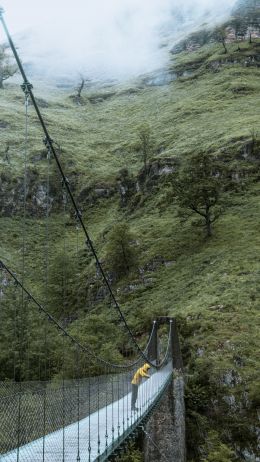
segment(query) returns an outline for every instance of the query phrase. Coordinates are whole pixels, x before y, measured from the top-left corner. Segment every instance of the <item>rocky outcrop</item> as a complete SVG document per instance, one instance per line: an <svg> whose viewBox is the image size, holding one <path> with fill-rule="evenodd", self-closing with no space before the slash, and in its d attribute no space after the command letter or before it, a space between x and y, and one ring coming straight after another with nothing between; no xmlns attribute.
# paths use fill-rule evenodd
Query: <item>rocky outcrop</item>
<svg viewBox="0 0 260 462"><path fill-rule="evenodd" d="M162 86L167 85L178 78L178 74L172 70L162 69L152 73L142 79L142 83L146 86Z"/></svg>
<svg viewBox="0 0 260 462"><path fill-rule="evenodd" d="M116 92L109 92L105 93L99 93L92 96L89 96L88 99L91 104L95 104L102 103L107 100L110 99L116 95Z"/></svg>
<svg viewBox="0 0 260 462"><path fill-rule="evenodd" d="M151 161L146 168L144 167L140 170L136 178L131 174L129 173L128 169L124 169L120 170L116 178L117 182L117 189L119 193L120 197L120 205L123 207L127 206L130 202L136 203L137 196L141 191L148 190L152 190L158 183L162 177L169 175L176 171L178 167L178 160L173 157L171 158L162 158L155 160Z"/></svg>
<svg viewBox="0 0 260 462"><path fill-rule="evenodd" d="M90 207L94 206L97 202L103 199L107 199L113 196L116 192L116 185L101 183L103 184L100 184L92 185L82 189L78 197L78 201L82 204L82 207L86 206L90 206Z"/></svg>
<svg viewBox="0 0 260 462"><path fill-rule="evenodd" d="M55 182L50 179L50 188L48 193L47 180L41 180L37 171L33 169L29 168L27 172L26 183L26 214L29 216L41 217L46 215L47 206L50 212L55 208L56 210L61 208L60 191L56 190ZM11 173L2 172L0 175L0 216L10 217L17 213L18 214L23 213L24 191L24 177L18 177L14 178Z"/></svg>
<svg viewBox="0 0 260 462"><path fill-rule="evenodd" d="M145 185L148 189L151 188L158 183L159 179L164 176L169 175L173 173L178 170L179 163L178 159L174 157L169 158L162 158L155 160L151 161L147 168L143 167L139 173L137 179L137 188L138 190L142 189Z"/></svg>

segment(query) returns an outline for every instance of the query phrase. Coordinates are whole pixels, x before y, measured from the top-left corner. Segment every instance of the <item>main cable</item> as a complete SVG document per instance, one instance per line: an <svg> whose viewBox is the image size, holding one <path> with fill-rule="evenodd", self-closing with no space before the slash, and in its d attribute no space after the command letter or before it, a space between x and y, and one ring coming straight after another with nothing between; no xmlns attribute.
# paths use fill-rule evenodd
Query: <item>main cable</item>
<svg viewBox="0 0 260 462"><path fill-rule="evenodd" d="M24 81L23 85L21 87L23 91L29 94L45 136L44 143L47 149L51 151L55 160L63 181L76 213L75 214L82 228L86 238L86 244L90 249L95 259L97 265L109 292L115 308L119 314L119 316L125 327L135 346L146 362L152 365L148 357L144 354L136 340L118 303L116 299L108 279L106 276L98 256L82 218L82 213L79 209L70 187L69 180L65 175L55 149L54 142L51 138L48 131L40 111L32 90L33 86L28 80L22 64L8 29L3 16L4 10L0 6L0 18L10 46Z"/></svg>
<svg viewBox="0 0 260 462"><path fill-rule="evenodd" d="M141 354L134 362L125 365L117 364L112 363L98 356L90 349L83 345L64 328L47 310L44 306L39 303L36 299L23 285L12 271L0 260L0 269L4 269L12 278L17 286L19 286L24 291L28 298L28 300L32 301L38 308L40 312L41 312L47 317L48 321L52 323L58 330L85 353L89 354L91 356L96 360L101 363L112 368L120 370L129 370L139 362L142 356ZM152 339L156 323L154 321L152 331L149 338L147 345L144 351L146 352ZM161 367L161 364L157 366L149 361L152 367L157 368L157 369ZM171 332L171 324L170 326L170 334Z"/></svg>

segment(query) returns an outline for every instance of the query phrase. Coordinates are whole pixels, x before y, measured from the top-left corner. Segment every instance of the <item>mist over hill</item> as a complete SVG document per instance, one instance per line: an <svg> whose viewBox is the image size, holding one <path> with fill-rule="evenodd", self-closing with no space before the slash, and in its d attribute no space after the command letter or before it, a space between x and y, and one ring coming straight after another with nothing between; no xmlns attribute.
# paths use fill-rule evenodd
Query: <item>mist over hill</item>
<svg viewBox="0 0 260 462"><path fill-rule="evenodd" d="M180 2L173 0L113 0L108 2L104 0L90 1L77 0L69 7L60 0L53 2L49 0L42 3L26 0L22 4L17 0L2 0L2 5L6 12L6 19L25 63L30 66L30 71L49 78L74 78L80 73L92 79L124 79L155 70L165 65L168 60L168 49L189 32L204 24L214 24L223 20L231 12L236 0L187 0ZM0 35L0 41L4 37Z"/></svg>

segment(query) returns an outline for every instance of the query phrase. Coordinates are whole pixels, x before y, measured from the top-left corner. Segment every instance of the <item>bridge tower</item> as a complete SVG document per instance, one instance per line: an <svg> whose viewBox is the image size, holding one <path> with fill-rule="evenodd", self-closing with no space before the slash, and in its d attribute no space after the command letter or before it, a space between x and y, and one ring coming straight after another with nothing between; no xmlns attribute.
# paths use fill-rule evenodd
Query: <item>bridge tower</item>
<svg viewBox="0 0 260 462"><path fill-rule="evenodd" d="M154 321L153 334L149 347L148 352L149 359L156 364L159 362L158 339L158 332L160 325L172 323L171 334L171 346L173 369L173 378L167 390L152 414L145 427L144 452L145 462L158 462L158 460L166 460L174 462L186 462L185 423L184 383L183 372L183 363L181 353L176 319L169 317L159 317Z"/></svg>

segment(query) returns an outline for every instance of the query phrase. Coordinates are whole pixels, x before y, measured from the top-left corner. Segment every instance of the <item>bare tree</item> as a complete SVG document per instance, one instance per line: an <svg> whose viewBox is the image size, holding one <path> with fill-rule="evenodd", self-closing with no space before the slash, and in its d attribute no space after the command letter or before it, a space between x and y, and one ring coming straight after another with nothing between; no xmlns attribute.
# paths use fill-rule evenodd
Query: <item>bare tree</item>
<svg viewBox="0 0 260 462"><path fill-rule="evenodd" d="M260 140L259 134L255 128L252 128L250 131L252 146L252 154L254 155L256 153L259 143L259 138Z"/></svg>
<svg viewBox="0 0 260 462"><path fill-rule="evenodd" d="M4 156L4 159L8 164L10 164L10 160L9 151L10 147L9 144L8 144L5 149L4 154L5 158Z"/></svg>
<svg viewBox="0 0 260 462"><path fill-rule="evenodd" d="M80 79L80 81L77 87L76 88L76 98L79 99L81 98L81 95L85 85L86 81L86 80L81 74Z"/></svg>
<svg viewBox="0 0 260 462"><path fill-rule="evenodd" d="M12 61L10 57L7 52L8 47L4 44L0 44L0 89L3 89L3 82L12 76L17 72L17 67Z"/></svg>
<svg viewBox="0 0 260 462"><path fill-rule="evenodd" d="M151 129L149 125L150 124L145 123L138 127L138 134L140 150L144 166L145 171L145 175L147 175L147 167L148 161L151 155L152 151L153 143L152 145Z"/></svg>
<svg viewBox="0 0 260 462"><path fill-rule="evenodd" d="M224 26L220 26L215 29L214 34L215 37L218 42L222 43L224 49L224 53L227 54L228 51L226 45L227 31L225 27Z"/></svg>

